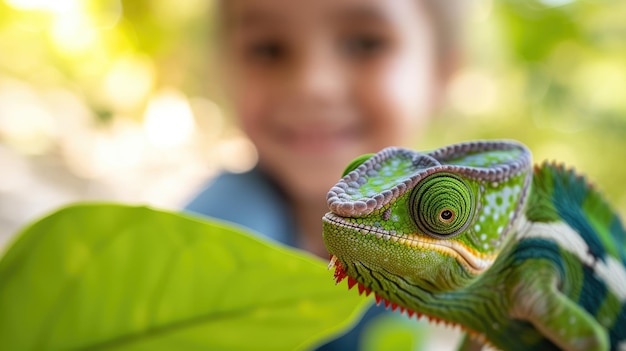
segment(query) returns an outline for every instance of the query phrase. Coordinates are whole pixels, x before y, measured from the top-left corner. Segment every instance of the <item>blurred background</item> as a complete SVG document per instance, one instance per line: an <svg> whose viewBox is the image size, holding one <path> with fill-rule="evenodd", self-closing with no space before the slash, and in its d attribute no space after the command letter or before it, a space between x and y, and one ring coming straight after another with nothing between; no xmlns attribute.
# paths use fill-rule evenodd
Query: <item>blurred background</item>
<svg viewBox="0 0 626 351"><path fill-rule="evenodd" d="M145 203L163 208L179 209L197 188L221 170L244 171L255 165L256 151L239 129L222 96L215 57L213 1L207 0L0 0L0 252L20 226L62 205L81 200L104 200ZM488 138L516 138L531 147L537 162L545 159L562 161L587 174L624 217L626 211L626 82L626 0L473 0L464 32L465 57L450 86L444 113L434 120L426 138L416 142L416 148L427 149L469 139Z"/></svg>

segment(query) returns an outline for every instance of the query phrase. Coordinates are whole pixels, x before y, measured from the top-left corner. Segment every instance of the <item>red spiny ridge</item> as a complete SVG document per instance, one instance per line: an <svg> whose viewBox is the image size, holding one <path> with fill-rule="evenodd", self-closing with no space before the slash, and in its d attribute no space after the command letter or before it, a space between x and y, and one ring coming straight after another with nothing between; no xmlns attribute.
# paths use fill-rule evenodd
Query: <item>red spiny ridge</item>
<svg viewBox="0 0 626 351"><path fill-rule="evenodd" d="M486 338L482 334L458 324L441 319L440 318L427 315L420 313L399 305L386 299L374 292L377 307L382 303L384 304L385 308L389 309L390 306L393 311L400 310L400 313L406 313L410 319L415 315L418 320L425 316L431 323L440 324L442 323L447 326L458 327L469 334L473 338L483 342L487 342ZM357 281L355 278L348 276L344 268L340 262L337 259L334 263L335 267L334 277L337 284L347 278L348 289L352 289L356 285L361 296L364 292L368 296L372 293L371 289L367 287L362 283Z"/></svg>
<svg viewBox="0 0 626 351"><path fill-rule="evenodd" d="M336 261L335 264L335 269L334 276L336 283L337 284L338 284L344 279L347 277L345 270L339 261Z"/></svg>
<svg viewBox="0 0 626 351"><path fill-rule="evenodd" d="M364 293L368 296L371 294L372 290L356 280L354 277L348 276L342 264L338 260L334 261L335 268L334 277L337 284L347 278L348 289L352 289L356 284L360 296ZM391 306L392 311L399 309L401 313L406 313L410 317L416 314L418 319L421 318L422 314L413 311L390 301L382 297L376 293L374 293L377 306L383 303L387 310Z"/></svg>
<svg viewBox="0 0 626 351"><path fill-rule="evenodd" d="M368 296L369 296L371 292L371 289L368 288L363 285L364 284L358 283L359 296L360 295L362 295L364 291L367 297Z"/></svg>
<svg viewBox="0 0 626 351"><path fill-rule="evenodd" d="M356 283L357 285L357 280L349 276L348 277L348 289L351 289Z"/></svg>
<svg viewBox="0 0 626 351"><path fill-rule="evenodd" d="M383 300L382 297L381 298L378 294L374 293L375 294L376 304L377 306L380 305L381 301Z"/></svg>

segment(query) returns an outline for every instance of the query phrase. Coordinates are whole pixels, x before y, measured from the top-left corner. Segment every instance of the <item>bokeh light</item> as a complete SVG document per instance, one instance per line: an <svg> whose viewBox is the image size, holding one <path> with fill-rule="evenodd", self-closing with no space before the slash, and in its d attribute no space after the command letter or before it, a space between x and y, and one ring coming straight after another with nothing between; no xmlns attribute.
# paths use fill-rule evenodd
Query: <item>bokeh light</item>
<svg viewBox="0 0 626 351"><path fill-rule="evenodd" d="M165 90L159 92L150 99L144 117L144 122L143 126L147 135L149 141L156 146L165 148L178 146L189 140L192 136L195 129L194 116L188 101L182 93L172 90Z"/></svg>
<svg viewBox="0 0 626 351"><path fill-rule="evenodd" d="M112 61L108 69L102 82L102 96L105 102L115 110L132 112L142 107L153 88L156 77L155 67L149 57L138 55L122 55Z"/></svg>

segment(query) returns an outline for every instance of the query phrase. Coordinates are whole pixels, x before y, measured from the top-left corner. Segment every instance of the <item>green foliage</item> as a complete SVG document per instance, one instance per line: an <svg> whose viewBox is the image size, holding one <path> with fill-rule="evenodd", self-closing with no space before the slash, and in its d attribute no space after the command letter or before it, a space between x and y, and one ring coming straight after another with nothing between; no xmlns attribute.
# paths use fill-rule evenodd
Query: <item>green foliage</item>
<svg viewBox="0 0 626 351"><path fill-rule="evenodd" d="M368 328L364 333L363 351L394 350L427 350L428 331L426 322L415 321L413 319L401 317L397 315L387 314L376 319Z"/></svg>
<svg viewBox="0 0 626 351"><path fill-rule="evenodd" d="M0 262L0 348L7 350L58 349L105 349L148 350L171 349L270 350L306 348L348 326L358 315L366 300L331 284L332 276L322 262L305 254L264 242L244 234L242 230L224 224L207 222L181 215L146 208L115 205L78 205L61 210L25 229Z"/></svg>
<svg viewBox="0 0 626 351"><path fill-rule="evenodd" d="M520 62L544 60L559 44L566 40L581 38L580 28L571 14L562 7L550 7L543 4L539 1L525 1L505 0L498 3L501 7L503 16L506 20L503 26L507 31L510 38L510 44Z"/></svg>
<svg viewBox="0 0 626 351"><path fill-rule="evenodd" d="M626 158L626 98L626 66L623 61L626 56L626 2L617 0L498 0L474 2L480 10L474 18L466 18L464 65L452 83L447 103L451 108L439 118L433 120L423 137L415 142L416 149L427 149L466 140L485 139L516 139L530 147L536 163L555 160L575 168L598 186L622 216L626 216L626 192L622 182L626 175L626 167L612 161Z"/></svg>

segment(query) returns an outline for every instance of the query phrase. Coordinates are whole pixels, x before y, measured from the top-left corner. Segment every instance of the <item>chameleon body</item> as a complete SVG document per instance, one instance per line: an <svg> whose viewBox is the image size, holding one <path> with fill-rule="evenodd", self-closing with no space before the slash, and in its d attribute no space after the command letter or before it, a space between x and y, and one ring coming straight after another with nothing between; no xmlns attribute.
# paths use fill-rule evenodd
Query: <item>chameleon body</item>
<svg viewBox="0 0 626 351"><path fill-rule="evenodd" d="M626 350L626 234L619 218L602 197L584 178L561 166L547 163L533 167L530 153L526 147L514 141L479 141L453 145L424 153L393 147L354 162L326 197L330 210L323 218L323 235L338 282L347 277L349 288L357 284L360 292L375 293L377 302L405 311L410 315L417 314L460 327L476 340L504 350Z"/></svg>

